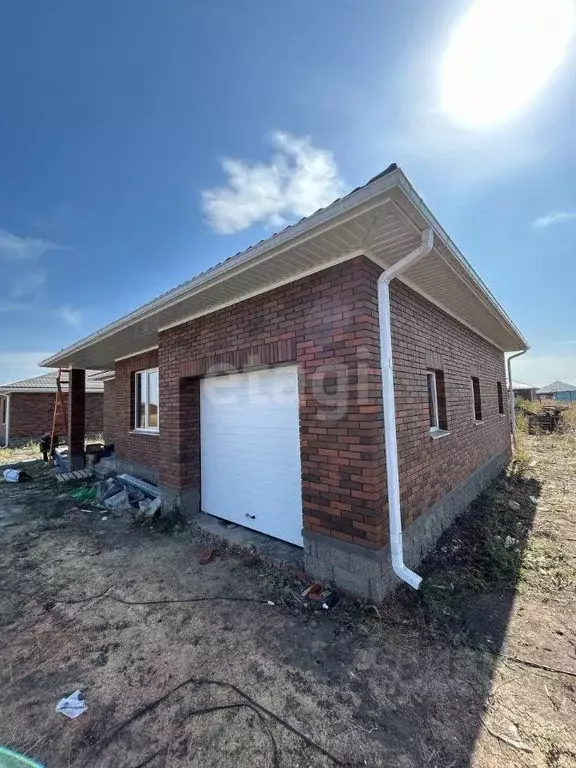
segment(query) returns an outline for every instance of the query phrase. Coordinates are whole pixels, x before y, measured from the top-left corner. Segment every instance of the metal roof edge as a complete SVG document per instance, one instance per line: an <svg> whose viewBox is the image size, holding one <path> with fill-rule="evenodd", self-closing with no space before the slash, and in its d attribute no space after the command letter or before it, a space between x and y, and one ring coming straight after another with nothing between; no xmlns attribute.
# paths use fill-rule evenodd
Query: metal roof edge
<svg viewBox="0 0 576 768"><path fill-rule="evenodd" d="M391 164L388 170L370 180L367 184L356 189L316 212L279 232L218 264L181 285L156 298L99 330L40 362L40 366L55 367L57 360L105 337L161 310L176 299L185 298L189 291L227 272L240 265L288 243L317 226L324 224L357 206L391 189L396 185L399 172L399 168L395 164Z"/></svg>
<svg viewBox="0 0 576 768"><path fill-rule="evenodd" d="M440 224L415 189L401 168L393 164L367 183L309 216L216 265L174 288L64 349L40 362L41 366L56 367L63 357L75 354L84 348L153 315L191 295L218 278L225 279L227 274L239 267L266 255L273 255L275 250L284 248L291 242L320 226L327 225L364 203L374 200L396 187L400 190L408 201L420 214L443 243L457 264L461 266L469 280L470 287L479 298L518 341L518 349L529 349L529 345L507 314Z"/></svg>

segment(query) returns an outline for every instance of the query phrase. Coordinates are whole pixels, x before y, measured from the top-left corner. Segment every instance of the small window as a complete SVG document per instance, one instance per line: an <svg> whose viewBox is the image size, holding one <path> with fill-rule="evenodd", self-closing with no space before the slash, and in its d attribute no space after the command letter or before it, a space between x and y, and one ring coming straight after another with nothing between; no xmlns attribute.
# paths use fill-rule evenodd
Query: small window
<svg viewBox="0 0 576 768"><path fill-rule="evenodd" d="M154 431L158 431L159 427L159 390L158 369L145 370L135 373L135 429Z"/></svg>
<svg viewBox="0 0 576 768"><path fill-rule="evenodd" d="M482 422L482 415L481 394L479 378L475 376L471 377L472 383L473 407L474 418L476 422Z"/></svg>
<svg viewBox="0 0 576 768"><path fill-rule="evenodd" d="M1 413L2 414L0 423L4 425L6 424L7 406L7 400L6 396L1 398L2 402Z"/></svg>
<svg viewBox="0 0 576 768"><path fill-rule="evenodd" d="M504 409L504 405L503 388L502 383L498 380L497 385L498 406L499 414L504 414L505 410Z"/></svg>
<svg viewBox="0 0 576 768"><path fill-rule="evenodd" d="M427 372L428 405L429 409L429 425L431 431L444 431L448 430L447 417L446 400L444 380L444 375L442 371L436 370Z"/></svg>

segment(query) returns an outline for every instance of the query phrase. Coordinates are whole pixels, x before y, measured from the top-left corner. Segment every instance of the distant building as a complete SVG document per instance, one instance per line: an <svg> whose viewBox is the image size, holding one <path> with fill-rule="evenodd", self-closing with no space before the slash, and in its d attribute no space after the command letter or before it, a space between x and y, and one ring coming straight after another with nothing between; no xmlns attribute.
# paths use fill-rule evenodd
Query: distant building
<svg viewBox="0 0 576 768"><path fill-rule="evenodd" d="M537 388L524 383L519 382L512 380L512 388L515 398L519 398L524 399L530 401L535 401L537 398Z"/></svg>
<svg viewBox="0 0 576 768"><path fill-rule="evenodd" d="M0 448L10 445L16 445L35 440L52 429L56 392L57 371L53 371L29 379L0 384ZM91 373L87 377L86 386L85 409L86 432L90 435L101 434L103 426L103 411L104 385L103 381L94 379ZM57 419L56 431L59 436L66 439L66 430L61 416ZM64 384L63 400L66 407L68 400L68 385Z"/></svg>
<svg viewBox="0 0 576 768"><path fill-rule="evenodd" d="M561 401L576 401L576 387L570 384L560 381L556 381L536 391L537 397L539 400L550 399Z"/></svg>

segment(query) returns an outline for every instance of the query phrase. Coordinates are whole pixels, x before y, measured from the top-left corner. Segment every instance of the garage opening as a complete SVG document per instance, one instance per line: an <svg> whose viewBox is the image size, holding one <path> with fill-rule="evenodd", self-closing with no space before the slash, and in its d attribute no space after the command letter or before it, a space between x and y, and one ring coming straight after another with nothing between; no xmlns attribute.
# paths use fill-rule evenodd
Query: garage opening
<svg viewBox="0 0 576 768"><path fill-rule="evenodd" d="M291 365L202 379L200 405L201 449L201 507L204 512L253 529L302 547L302 501L298 385L297 366Z"/></svg>

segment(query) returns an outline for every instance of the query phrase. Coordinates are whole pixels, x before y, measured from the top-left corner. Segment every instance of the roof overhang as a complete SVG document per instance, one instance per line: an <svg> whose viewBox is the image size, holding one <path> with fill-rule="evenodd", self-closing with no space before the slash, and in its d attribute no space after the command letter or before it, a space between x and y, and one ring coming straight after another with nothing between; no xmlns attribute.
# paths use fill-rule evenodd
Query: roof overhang
<svg viewBox="0 0 576 768"><path fill-rule="evenodd" d="M91 378L94 381L99 381L103 382L115 379L115 370L106 370L108 371L103 371L99 373L92 375Z"/></svg>
<svg viewBox="0 0 576 768"><path fill-rule="evenodd" d="M37 388L29 387L31 388L20 387L10 388L10 386L0 388L0 395L14 394L23 393L21 394L36 393L45 393L49 394L54 393L57 391L55 387L53 388Z"/></svg>
<svg viewBox="0 0 576 768"><path fill-rule="evenodd" d="M50 388L18 387L10 387L9 385L5 387L0 387L0 395L14 394L23 393L21 394L38 393L42 393L53 394L57 392L57 387ZM86 394L103 394L103 387L98 389L86 389Z"/></svg>
<svg viewBox="0 0 576 768"><path fill-rule="evenodd" d="M400 169L395 169L298 223L235 256L43 361L42 366L108 369L113 368L115 361L157 347L160 332L270 290L363 254L386 269L420 244L422 231L430 226L434 232L434 247L430 255L407 269L399 279L434 304L503 351L514 351L528 348L526 341L430 212Z"/></svg>

